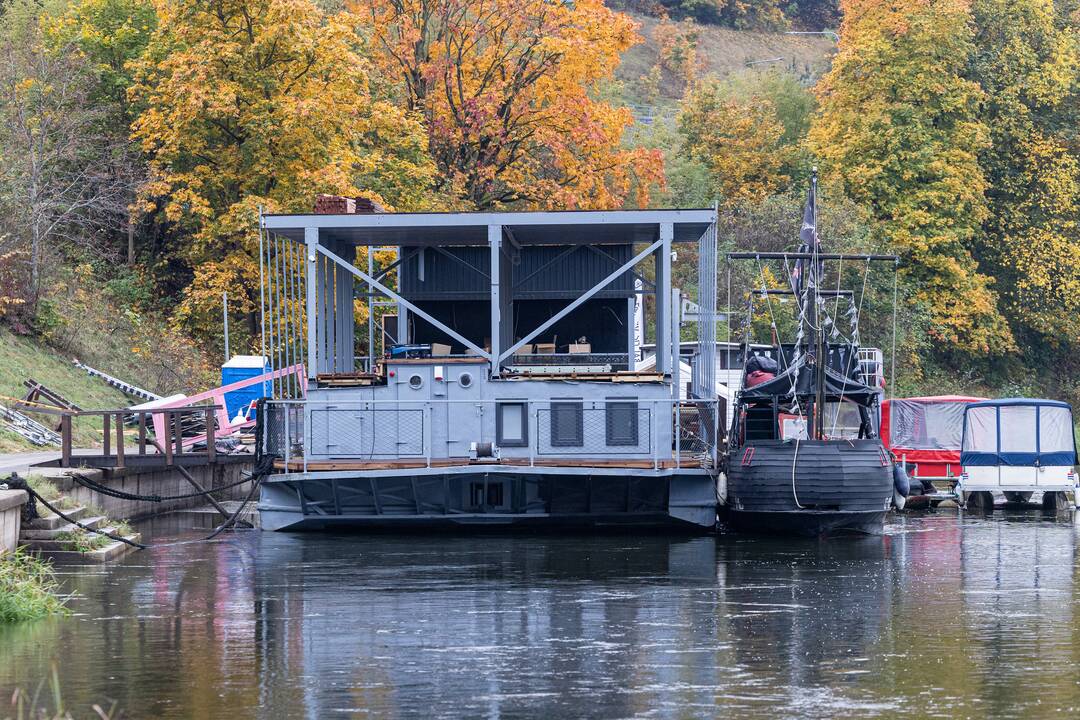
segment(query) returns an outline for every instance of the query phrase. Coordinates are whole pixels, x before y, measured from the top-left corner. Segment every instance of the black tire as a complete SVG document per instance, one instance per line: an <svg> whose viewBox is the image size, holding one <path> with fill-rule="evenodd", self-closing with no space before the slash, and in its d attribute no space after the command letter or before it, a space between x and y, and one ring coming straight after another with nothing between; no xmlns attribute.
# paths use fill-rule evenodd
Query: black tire
<svg viewBox="0 0 1080 720"><path fill-rule="evenodd" d="M1069 505L1068 498L1064 492L1044 492L1042 500L1042 506L1044 513L1057 515L1056 514L1068 509Z"/></svg>
<svg viewBox="0 0 1080 720"><path fill-rule="evenodd" d="M1033 493L1029 491L1008 491L1004 493L1008 502L1020 504L1029 502Z"/></svg>
<svg viewBox="0 0 1080 720"><path fill-rule="evenodd" d="M992 514L994 510L994 503L993 494L989 491L976 491L968 493L966 506L969 511L987 514Z"/></svg>

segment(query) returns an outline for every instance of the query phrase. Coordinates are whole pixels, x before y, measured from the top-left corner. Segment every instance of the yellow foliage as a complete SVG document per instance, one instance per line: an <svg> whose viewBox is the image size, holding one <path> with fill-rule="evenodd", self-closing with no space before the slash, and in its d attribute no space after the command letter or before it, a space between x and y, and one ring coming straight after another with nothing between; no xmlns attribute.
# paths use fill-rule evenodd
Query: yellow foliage
<svg viewBox="0 0 1080 720"><path fill-rule="evenodd" d="M792 149L783 143L785 128L777 116L775 105L769 98L758 94L742 97L725 94L719 84L714 82L701 85L686 99L679 117L679 123L684 139L683 153L705 165L713 182L715 191L724 205L745 201L760 201L786 184L789 178L783 170L792 158Z"/></svg>
<svg viewBox="0 0 1080 720"><path fill-rule="evenodd" d="M424 131L417 119L377 94L355 17L346 13L327 16L308 0L154 0L159 22L146 53L138 63L131 99L144 109L133 124L133 135L149 158L150 176L140 195L147 210L161 209L167 219L191 234L186 256L195 273L176 315L180 321L213 337L222 290L228 290L238 312L253 312L258 296L257 207L272 211L309 211L317 193L366 195L387 204L400 201L407 208L420 204L433 176Z"/></svg>

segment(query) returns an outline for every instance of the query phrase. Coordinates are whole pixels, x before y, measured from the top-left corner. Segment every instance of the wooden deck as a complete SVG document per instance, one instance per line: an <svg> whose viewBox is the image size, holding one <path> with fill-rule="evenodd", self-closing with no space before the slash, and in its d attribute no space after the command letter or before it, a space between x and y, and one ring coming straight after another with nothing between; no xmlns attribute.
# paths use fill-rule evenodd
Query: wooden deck
<svg viewBox="0 0 1080 720"><path fill-rule="evenodd" d="M576 458L536 458L531 461L527 458L505 458L495 461L477 461L466 458L453 458L433 459L429 465L426 460L311 460L306 463L306 472L388 470L475 466L477 468L497 466L526 467L608 468L641 469L701 468L705 466L701 457L684 457L677 466L674 459L663 460L655 464L650 460L644 459ZM288 472L305 472L304 460L290 460L287 464ZM276 459L274 466L276 470L286 470L286 461Z"/></svg>

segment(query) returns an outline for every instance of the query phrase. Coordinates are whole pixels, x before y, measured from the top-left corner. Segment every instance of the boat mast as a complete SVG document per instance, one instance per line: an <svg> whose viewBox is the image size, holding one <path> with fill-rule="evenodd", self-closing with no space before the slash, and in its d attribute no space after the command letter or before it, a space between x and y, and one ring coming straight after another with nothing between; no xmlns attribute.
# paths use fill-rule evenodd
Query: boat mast
<svg viewBox="0 0 1080 720"><path fill-rule="evenodd" d="M818 317L818 287L821 280L820 274L822 262L819 258L821 251L817 230L817 168L813 167L811 178L811 199L813 223L813 241L811 250L812 258L808 275L809 281L810 322L815 344L815 374L814 433L810 436L819 439L824 439L825 401L825 384L827 360L824 327Z"/></svg>

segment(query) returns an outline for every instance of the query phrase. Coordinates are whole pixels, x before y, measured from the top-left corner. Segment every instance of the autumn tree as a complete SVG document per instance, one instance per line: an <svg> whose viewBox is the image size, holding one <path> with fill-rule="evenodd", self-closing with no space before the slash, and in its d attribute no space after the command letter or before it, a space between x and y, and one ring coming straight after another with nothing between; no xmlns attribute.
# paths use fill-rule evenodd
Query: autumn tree
<svg viewBox="0 0 1080 720"><path fill-rule="evenodd" d="M975 0L973 7L977 52L972 54L971 77L981 85L986 97L983 116L989 128L991 141L980 156L988 181L987 196L990 211L980 252L982 262L995 275L1014 328L1034 343L1070 347L1080 344L1080 144L1075 137L1075 113L1080 97L1080 58L1078 54L1076 25L1070 19L1057 17L1053 0Z"/></svg>
<svg viewBox="0 0 1080 720"><path fill-rule="evenodd" d="M117 207L118 214L108 223L119 231L126 248L129 265L135 262L135 237L139 214L135 199L136 190L145 180L145 162L135 142L130 139L130 125L137 112L127 96L133 82L133 65L144 53L157 22L155 9L150 0L76 0L58 15L48 17L44 22L48 42L57 51L71 47L85 58L93 84L87 99L97 113L100 133L108 139L115 186L123 191L123 203Z"/></svg>
<svg viewBox="0 0 1080 720"><path fill-rule="evenodd" d="M926 309L930 337L945 351L957 350L968 353L1002 353L1014 348L1013 336L998 309L990 278L979 272L972 251L988 213L985 192L988 186L978 158L989 142L988 130L978 114L984 97L978 85L964 77L973 48L969 6L966 0L845 0L839 50L830 72L817 87L821 110L810 129L809 142L827 177L838 184L850 197L867 206L879 230L903 259L905 279L915 287L914 301Z"/></svg>
<svg viewBox="0 0 1080 720"><path fill-rule="evenodd" d="M142 109L132 128L149 160L151 177L141 193L150 212L160 208L166 220L185 233L183 257L193 273L177 312L177 319L207 339L220 337L218 310L222 291L229 291L231 305L248 317L250 334L255 335L258 292L256 212L260 205L268 211L310 211L316 193L363 194L407 210L420 202L432 176L423 132L415 119L381 96L352 15L326 16L308 0L155 0L159 25L138 65L132 98Z"/></svg>
<svg viewBox="0 0 1080 720"><path fill-rule="evenodd" d="M714 195L725 204L748 201L757 202L776 192L785 190L799 169L801 157L799 147L803 140L813 103L810 93L789 75L776 73L755 73L719 81L714 79L700 84L684 103L678 119L682 143L680 154L701 164L706 169Z"/></svg>
<svg viewBox="0 0 1080 720"><path fill-rule="evenodd" d="M629 201L645 205L652 187L663 182L662 159L659 152L624 148L621 138L633 119L628 109L603 103L592 96L597 84L612 77L622 52L640 40L629 17L607 9L600 0L581 0L571 3L542 0L354 0L354 9L369 20L374 56L384 72L396 78L407 109L424 117L431 152L439 170L435 188L479 210L513 204L535 207L584 208L618 207Z"/></svg>
<svg viewBox="0 0 1080 720"><path fill-rule="evenodd" d="M102 228L103 221L123 206L123 191L115 182L110 141L101 131L101 111L91 101L95 78L83 54L72 44L55 45L47 41L42 20L57 7L51 3L46 6L27 0L17 0L6 7L0 20L0 151L0 219L7 234L0 238L0 254L6 254L9 263L25 256L28 306L32 309L41 291L47 257L56 257L58 249L66 243L84 243Z"/></svg>

